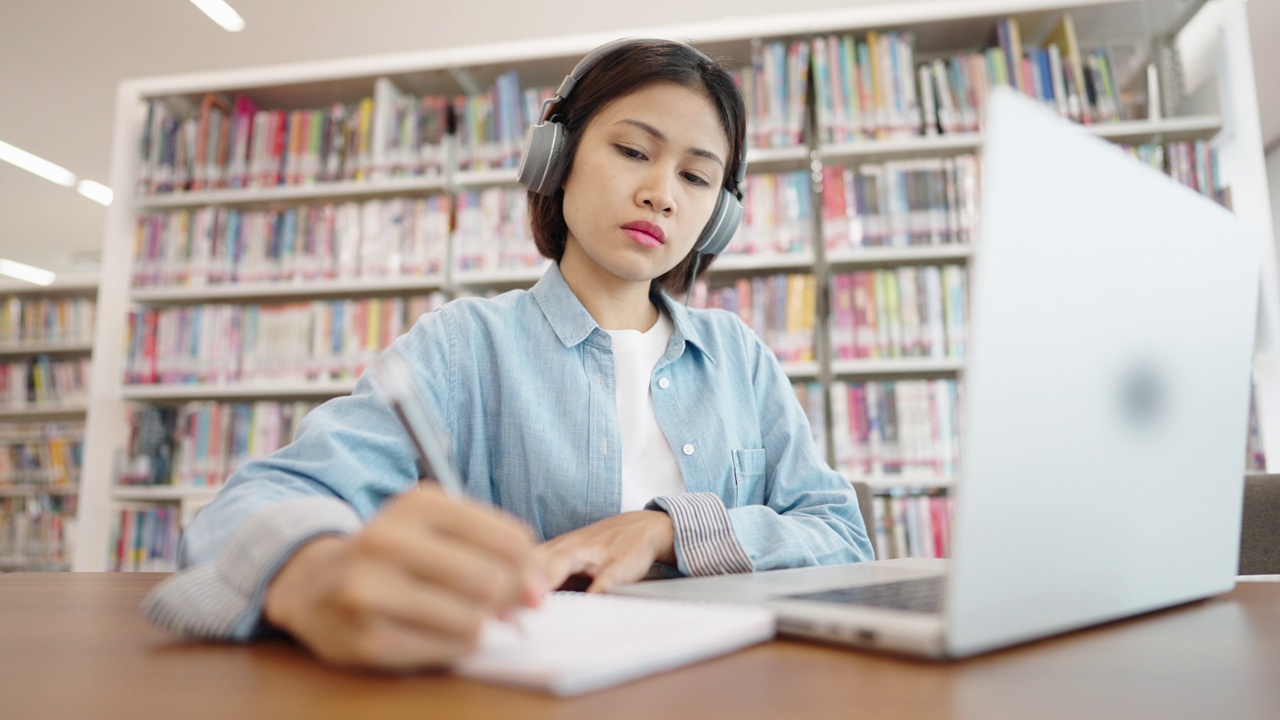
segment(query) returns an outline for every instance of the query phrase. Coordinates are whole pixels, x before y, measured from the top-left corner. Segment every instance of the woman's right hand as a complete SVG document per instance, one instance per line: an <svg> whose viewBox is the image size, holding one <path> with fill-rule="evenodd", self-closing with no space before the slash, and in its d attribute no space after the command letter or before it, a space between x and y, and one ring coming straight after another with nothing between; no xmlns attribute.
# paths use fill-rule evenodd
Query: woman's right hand
<svg viewBox="0 0 1280 720"><path fill-rule="evenodd" d="M473 501L449 499L437 486L424 484L420 490L396 497L354 537L323 536L305 544L288 559L268 586L264 607L266 621L286 631L323 660L337 665L388 670L408 670L442 666L475 648L484 619L508 614L519 606L536 607L548 588L535 558L532 532L516 519Z"/></svg>

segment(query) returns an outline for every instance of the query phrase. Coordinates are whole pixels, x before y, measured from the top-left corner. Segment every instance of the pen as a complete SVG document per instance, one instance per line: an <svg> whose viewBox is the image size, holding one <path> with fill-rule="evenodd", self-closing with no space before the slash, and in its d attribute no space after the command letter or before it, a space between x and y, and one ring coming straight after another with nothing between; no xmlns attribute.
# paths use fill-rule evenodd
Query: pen
<svg viewBox="0 0 1280 720"><path fill-rule="evenodd" d="M449 460L449 439L434 416L430 405L417 389L416 382L404 358L394 350L383 354L375 369L375 382L397 418L406 431L415 451L419 488L424 480L433 481L440 485L448 496L455 499L462 498L464 494L462 482ZM517 613L511 613L505 621L513 625L523 639L527 633Z"/></svg>

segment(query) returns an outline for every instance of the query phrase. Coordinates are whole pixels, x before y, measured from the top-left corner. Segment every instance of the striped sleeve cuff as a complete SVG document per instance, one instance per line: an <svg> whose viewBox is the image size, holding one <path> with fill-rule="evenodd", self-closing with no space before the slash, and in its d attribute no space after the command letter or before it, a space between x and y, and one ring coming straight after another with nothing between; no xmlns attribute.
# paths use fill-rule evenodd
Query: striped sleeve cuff
<svg viewBox="0 0 1280 720"><path fill-rule="evenodd" d="M700 576L751 572L753 568L748 556L734 535L727 511L721 499L716 494L703 492L656 497L646 505L646 509L663 510L671 516L675 533L675 551L679 568L685 575Z"/></svg>
<svg viewBox="0 0 1280 720"><path fill-rule="evenodd" d="M262 614L266 587L279 569L298 547L317 536L332 534L351 535L359 530L362 522L355 510L343 501L330 497L308 497L282 502L256 514L247 521L216 559L177 573L161 582L144 599L143 612L151 623L171 633L198 639L249 640L267 629Z"/></svg>

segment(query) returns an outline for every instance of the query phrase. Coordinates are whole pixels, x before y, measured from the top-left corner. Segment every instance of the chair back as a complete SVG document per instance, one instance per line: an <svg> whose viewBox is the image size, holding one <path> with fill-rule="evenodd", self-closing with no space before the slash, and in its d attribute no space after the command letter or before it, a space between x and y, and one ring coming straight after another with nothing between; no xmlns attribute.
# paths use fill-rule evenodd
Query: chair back
<svg viewBox="0 0 1280 720"><path fill-rule="evenodd" d="M1242 515L1241 542L1238 573L1242 575L1280 575L1280 474L1246 475Z"/></svg>
<svg viewBox="0 0 1280 720"><path fill-rule="evenodd" d="M877 545L875 527L875 511L872 499L873 493L871 486L864 482L853 481L852 485L855 491L859 507L870 543L877 559L881 559L881 550Z"/></svg>

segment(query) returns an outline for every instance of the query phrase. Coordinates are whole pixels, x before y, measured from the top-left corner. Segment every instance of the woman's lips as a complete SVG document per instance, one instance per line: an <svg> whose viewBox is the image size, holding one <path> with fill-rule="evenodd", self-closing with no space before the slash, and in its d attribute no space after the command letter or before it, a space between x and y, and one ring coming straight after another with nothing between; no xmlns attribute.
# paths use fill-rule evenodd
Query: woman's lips
<svg viewBox="0 0 1280 720"><path fill-rule="evenodd" d="M623 225L622 229L636 242L646 247L653 248L661 247L664 242L664 232L661 227L655 224L646 222L634 222Z"/></svg>

